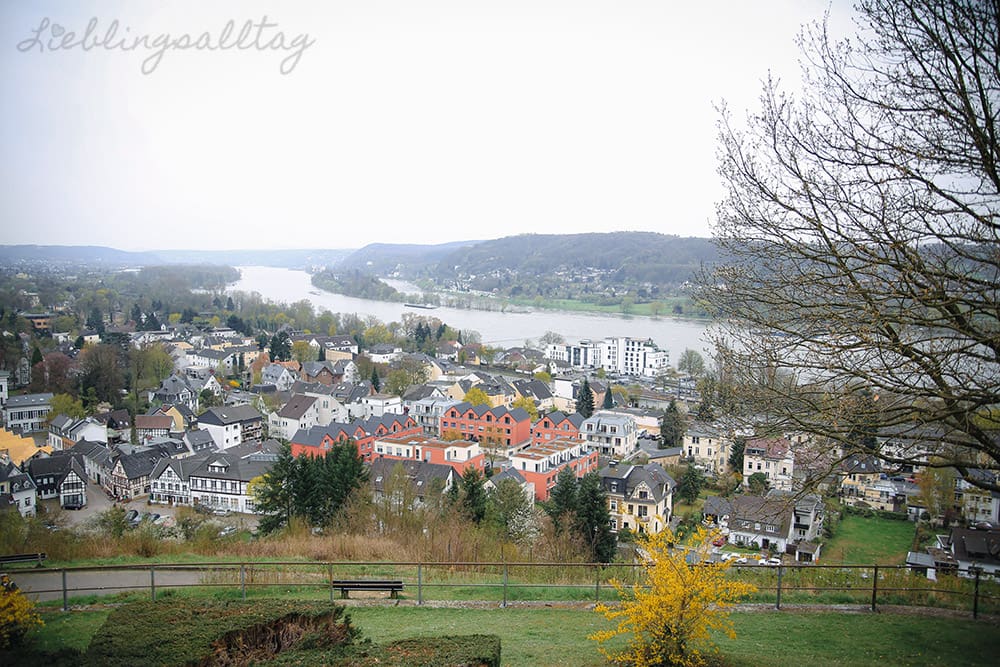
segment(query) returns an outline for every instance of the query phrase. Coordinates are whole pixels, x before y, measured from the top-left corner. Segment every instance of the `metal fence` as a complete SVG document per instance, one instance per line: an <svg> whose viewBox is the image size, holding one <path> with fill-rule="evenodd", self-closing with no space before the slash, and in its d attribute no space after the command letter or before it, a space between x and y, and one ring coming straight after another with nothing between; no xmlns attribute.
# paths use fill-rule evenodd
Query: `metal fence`
<svg viewBox="0 0 1000 667"><path fill-rule="evenodd" d="M186 592L243 598L258 596L336 599L341 594L335 582L342 580L391 579L403 582L402 596L420 605L439 601L486 601L504 607L517 602L610 602L619 598L617 588L641 584L643 566L634 564L486 562L402 562L246 561L240 562L166 563L139 565L111 565L58 568L39 567L10 570L21 590L40 601L62 600L63 609L69 609L71 599L147 590L151 599ZM876 612L880 604L947 608L970 612L975 619L982 613L1000 613L1000 582L977 571L969 577L939 574L933 581L902 566L870 565L802 565L739 565L728 568L727 575L754 584L758 590L747 602L772 605L778 609L791 604L864 606Z"/></svg>

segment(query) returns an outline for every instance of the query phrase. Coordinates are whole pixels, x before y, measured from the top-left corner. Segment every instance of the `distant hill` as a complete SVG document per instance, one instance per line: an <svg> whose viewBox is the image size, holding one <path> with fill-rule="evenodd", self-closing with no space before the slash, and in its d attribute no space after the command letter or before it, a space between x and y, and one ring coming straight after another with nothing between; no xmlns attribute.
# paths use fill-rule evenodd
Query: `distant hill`
<svg viewBox="0 0 1000 667"><path fill-rule="evenodd" d="M374 243L353 252L336 266L338 270L361 270L383 276L397 273L406 277L415 277L432 272L443 258L464 248L474 247L484 241L461 241L431 245Z"/></svg>
<svg viewBox="0 0 1000 667"><path fill-rule="evenodd" d="M10 265L25 262L38 262L84 264L102 264L118 266L143 266L173 264L213 264L234 266L245 265L268 266L282 268L305 269L333 265L351 254L354 250L320 249L267 250L169 250L138 252L124 251L107 247L95 246L0 245L0 264Z"/></svg>
<svg viewBox="0 0 1000 667"><path fill-rule="evenodd" d="M719 251L710 239L672 236L649 232L612 232L563 235L549 234L529 234L482 241L472 241L435 245L389 244L371 244L351 254L336 267L338 271L359 270L381 276L399 275L406 278L431 278L440 284L488 274L538 277L597 270L610 283L643 283L676 284L689 280L702 265L718 261Z"/></svg>
<svg viewBox="0 0 1000 667"><path fill-rule="evenodd" d="M176 250L158 251L154 253L168 263L199 264L209 263L236 266L264 266L305 270L336 264L352 254L355 250L345 249L291 249L287 250L236 250L222 251Z"/></svg>
<svg viewBox="0 0 1000 667"><path fill-rule="evenodd" d="M88 263L134 266L163 262L154 253L121 251L113 248L98 246L14 245L0 246L0 264L14 264L22 262L45 262L83 264Z"/></svg>
<svg viewBox="0 0 1000 667"><path fill-rule="evenodd" d="M702 265L716 262L720 254L711 239L690 237L686 238L649 232L612 232L564 235L538 234L519 235L480 243L454 252L443 258L435 272L435 278L442 279L507 271L523 276L542 276L595 269L605 274L610 282L675 284L689 280Z"/></svg>

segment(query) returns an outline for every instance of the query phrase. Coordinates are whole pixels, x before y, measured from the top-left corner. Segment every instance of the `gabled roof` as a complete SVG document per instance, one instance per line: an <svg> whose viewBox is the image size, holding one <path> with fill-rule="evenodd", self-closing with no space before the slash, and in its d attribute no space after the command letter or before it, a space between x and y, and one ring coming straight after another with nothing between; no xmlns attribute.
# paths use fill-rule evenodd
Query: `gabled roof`
<svg viewBox="0 0 1000 667"><path fill-rule="evenodd" d="M538 380L514 380L514 386L520 394L524 396L533 397L538 400L546 400L552 398L552 394L547 384Z"/></svg>
<svg viewBox="0 0 1000 667"><path fill-rule="evenodd" d="M577 413L567 414L561 411L556 411L540 416L539 421L540 422L545 419L549 419L554 426L557 426L568 420L570 424L578 430L585 419L581 414Z"/></svg>
<svg viewBox="0 0 1000 667"><path fill-rule="evenodd" d="M107 464L111 457L111 451L105 444L97 442L92 442L85 440L80 440L72 447L70 451L81 456L89 459L100 466Z"/></svg>
<svg viewBox="0 0 1000 667"><path fill-rule="evenodd" d="M65 453L59 453L59 455L32 459L27 464L29 474L36 486L38 486L38 480L45 477L55 477L54 485L59 487L70 471L74 471L82 480L86 481L87 477L83 468L76 458Z"/></svg>
<svg viewBox="0 0 1000 667"><path fill-rule="evenodd" d="M64 414L60 414L50 419L50 427L55 430L60 432L64 431L75 423L75 420Z"/></svg>
<svg viewBox="0 0 1000 667"><path fill-rule="evenodd" d="M299 394L295 394L291 398L278 412L277 415L282 418L297 420L301 419L318 400L316 397Z"/></svg>
<svg viewBox="0 0 1000 667"><path fill-rule="evenodd" d="M183 438L192 452L197 453L203 451L216 449L214 440L208 430L190 430L184 434Z"/></svg>
<svg viewBox="0 0 1000 667"><path fill-rule="evenodd" d="M620 480L624 482L623 496L627 498L631 497L640 485L644 485L649 489L652 499L659 502L671 494L676 486L676 482L659 464L651 463L642 466L636 465L616 465L605 468L599 473L606 489L611 481Z"/></svg>
<svg viewBox="0 0 1000 667"><path fill-rule="evenodd" d="M731 530L740 530L739 526L733 523L742 520L756 523L777 525L777 530L775 534L782 537L788 536L794 505L786 499L751 496L743 496L733 498L730 526Z"/></svg>
<svg viewBox="0 0 1000 667"><path fill-rule="evenodd" d="M170 430L173 426L173 419L167 415L137 415L135 419L135 425L137 430L141 429L152 430Z"/></svg>
<svg viewBox="0 0 1000 667"><path fill-rule="evenodd" d="M1000 529L994 528L983 529L977 528L953 528L948 540L956 560L994 566L1000 566Z"/></svg>
<svg viewBox="0 0 1000 667"><path fill-rule="evenodd" d="M229 407L216 407L210 408L199 417L199 422L204 425L212 425L221 426L263 419L258 411L249 405L240 405Z"/></svg>
<svg viewBox="0 0 1000 667"><path fill-rule="evenodd" d="M371 463L370 478L375 489L381 491L386 480L390 477L397 466L401 467L413 485L419 490L430 488L433 481L437 480L442 483L442 489L454 475L454 469L449 465L410 460L390 459L380 457Z"/></svg>
<svg viewBox="0 0 1000 667"><path fill-rule="evenodd" d="M728 499L718 496L709 496L705 501L702 512L705 515L710 515L719 517L728 516L732 516L733 510L732 504Z"/></svg>
<svg viewBox="0 0 1000 667"><path fill-rule="evenodd" d="M281 444L274 440L269 440L262 443L249 443L221 452L212 452L201 456L189 472L189 477L210 478L247 482L268 472L274 466ZM223 470L209 469L218 467Z"/></svg>

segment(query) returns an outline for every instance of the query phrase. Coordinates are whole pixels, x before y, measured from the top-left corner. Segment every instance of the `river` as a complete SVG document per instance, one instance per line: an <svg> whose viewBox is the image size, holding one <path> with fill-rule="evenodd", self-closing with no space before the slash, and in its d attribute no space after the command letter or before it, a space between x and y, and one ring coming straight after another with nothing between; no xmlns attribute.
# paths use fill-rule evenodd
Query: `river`
<svg viewBox="0 0 1000 667"><path fill-rule="evenodd" d="M546 310L512 313L442 307L431 310L409 308L400 303L375 301L345 296L321 290L312 285L310 275L304 271L254 266L239 267L241 279L229 287L230 291L257 292L264 298L276 302L293 303L307 298L317 310L375 316L384 322L399 321L406 312L436 316L453 328L477 330L481 335L483 343L500 347L510 347L523 344L526 339L537 339L547 331L555 332L572 342L587 339L627 336L635 338L650 338L662 349L669 350L671 362L675 365L684 349L693 349L706 355L707 342L703 339L708 325L704 321L636 316L617 316ZM393 281L397 288L406 286Z"/></svg>

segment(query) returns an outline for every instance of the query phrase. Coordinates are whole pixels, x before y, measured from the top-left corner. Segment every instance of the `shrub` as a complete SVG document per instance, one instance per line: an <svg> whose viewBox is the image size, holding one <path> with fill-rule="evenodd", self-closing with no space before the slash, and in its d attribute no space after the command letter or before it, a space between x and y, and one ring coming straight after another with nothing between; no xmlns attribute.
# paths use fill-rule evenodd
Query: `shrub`
<svg viewBox="0 0 1000 667"><path fill-rule="evenodd" d="M612 582L622 601L614 606L600 604L594 609L617 624L613 629L596 632L588 637L600 644L622 635L631 636L625 649L616 653L601 646L600 651L614 663L646 667L658 665L682 665L689 667L705 664L703 651L712 646L710 630L722 631L733 639L735 632L725 610L735 602L755 592L756 586L725 577L728 563L704 563L711 549L711 542L719 533L698 529L691 543L690 550L672 547L676 540L669 530L641 539L641 548L645 558L643 580L629 588L617 581Z"/></svg>
<svg viewBox="0 0 1000 667"><path fill-rule="evenodd" d="M3 575L4 579L2 589L0 589L0 650L5 650L20 645L26 634L31 628L43 625L41 618L34 610L34 603L26 597Z"/></svg>

